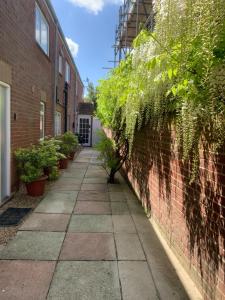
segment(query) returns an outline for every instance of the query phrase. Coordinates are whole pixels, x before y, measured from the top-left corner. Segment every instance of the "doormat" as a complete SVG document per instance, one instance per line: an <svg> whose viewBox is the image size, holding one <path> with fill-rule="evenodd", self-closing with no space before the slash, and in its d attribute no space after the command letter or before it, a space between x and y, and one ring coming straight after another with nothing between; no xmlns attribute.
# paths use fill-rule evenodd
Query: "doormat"
<svg viewBox="0 0 225 300"><path fill-rule="evenodd" d="M31 208L14 208L10 207L0 215L0 225L1 227L6 226L15 226L19 224L25 216L27 214L33 209Z"/></svg>

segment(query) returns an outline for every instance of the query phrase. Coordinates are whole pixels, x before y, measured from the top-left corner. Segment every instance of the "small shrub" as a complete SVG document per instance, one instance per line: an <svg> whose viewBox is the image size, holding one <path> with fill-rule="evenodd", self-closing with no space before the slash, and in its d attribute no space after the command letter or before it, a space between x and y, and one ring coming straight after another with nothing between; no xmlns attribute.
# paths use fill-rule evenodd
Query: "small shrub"
<svg viewBox="0 0 225 300"><path fill-rule="evenodd" d="M104 132L104 131L100 130L98 133L100 139L96 146L96 148L100 153L98 158L103 161L103 165L106 170L107 171L109 176L108 181L110 183L115 183L115 175L117 171L119 171L123 164L127 158L128 153L128 149L125 145L125 144L121 147L118 140L108 138Z"/></svg>
<svg viewBox="0 0 225 300"><path fill-rule="evenodd" d="M77 136L76 136L71 132L69 131L65 133L59 138L61 142L60 147L60 152L66 156L70 156L68 155L70 154L75 151L75 150L78 145L78 140Z"/></svg>
<svg viewBox="0 0 225 300"><path fill-rule="evenodd" d="M15 151L15 157L18 165L18 169L20 174L20 180L26 183L29 183L34 181L38 179L42 176L43 176L43 171L44 163L45 159L44 159L43 154L36 146L32 146L28 148L21 148Z"/></svg>

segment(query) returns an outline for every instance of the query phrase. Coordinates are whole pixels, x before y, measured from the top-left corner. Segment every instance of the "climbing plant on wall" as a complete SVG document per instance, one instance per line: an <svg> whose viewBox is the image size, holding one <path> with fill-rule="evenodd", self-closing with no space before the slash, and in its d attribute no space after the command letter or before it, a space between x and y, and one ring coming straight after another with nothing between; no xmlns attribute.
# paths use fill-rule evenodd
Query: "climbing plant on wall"
<svg viewBox="0 0 225 300"><path fill-rule="evenodd" d="M155 0L154 5L156 16L154 32L143 31L138 35L133 44L134 50L120 63L118 67L111 71L107 79L101 81L98 87L98 114L104 124L114 130L122 130L129 141L129 148L131 151L135 132L148 122L158 131L168 118L172 116L177 128L179 145L184 159L192 162L192 180L197 175L199 159L199 147L202 140L209 142L214 149L218 149L225 140L225 0Z"/></svg>

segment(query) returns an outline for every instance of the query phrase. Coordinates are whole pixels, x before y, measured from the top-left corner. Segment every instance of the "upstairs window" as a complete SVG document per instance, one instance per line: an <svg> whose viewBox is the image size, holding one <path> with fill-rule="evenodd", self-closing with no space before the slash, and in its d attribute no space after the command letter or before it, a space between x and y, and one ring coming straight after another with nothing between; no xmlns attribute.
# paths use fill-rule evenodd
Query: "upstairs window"
<svg viewBox="0 0 225 300"><path fill-rule="evenodd" d="M69 66L68 62L66 62L65 77L65 81L68 83L70 83L70 64Z"/></svg>
<svg viewBox="0 0 225 300"><path fill-rule="evenodd" d="M62 56L63 55L59 54L59 73L62 74L62 69L63 61Z"/></svg>
<svg viewBox="0 0 225 300"><path fill-rule="evenodd" d="M46 55L49 55L49 27L47 22L45 18L37 4L36 3L35 12L35 16L36 20L35 31L36 40Z"/></svg>

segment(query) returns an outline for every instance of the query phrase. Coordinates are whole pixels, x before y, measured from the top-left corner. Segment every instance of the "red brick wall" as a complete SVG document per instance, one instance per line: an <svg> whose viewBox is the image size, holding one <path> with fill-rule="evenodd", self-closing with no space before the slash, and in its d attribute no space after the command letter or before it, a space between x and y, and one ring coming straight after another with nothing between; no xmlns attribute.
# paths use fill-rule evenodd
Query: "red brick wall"
<svg viewBox="0 0 225 300"><path fill-rule="evenodd" d="M1 21L0 32L0 59L8 63L12 68L11 103L11 138L12 152L19 147L24 147L32 143L36 143L40 137L40 111L41 91L46 92L46 122L45 131L47 136L53 134L52 127L53 118L52 97L53 67L51 63L54 59L54 47L51 47L54 37L55 26L47 11L45 6L42 1L38 1L43 12L48 22L50 31L50 54L48 58L37 44L35 38L35 1L20 0L20 1L9 0L0 2L0 17ZM13 174L15 173L14 164L12 164ZM12 179L14 184L15 175Z"/></svg>
<svg viewBox="0 0 225 300"><path fill-rule="evenodd" d="M60 109L62 113L62 131L64 128L64 113L63 102L64 98L63 94L65 77L58 74L58 52L56 56L54 52L62 49L64 55L63 62L63 66L65 69L65 60L69 61L71 72L71 81L68 91L68 115L70 115L70 120L69 129L73 130L74 116L75 94L76 80L75 82L76 71L63 41L58 32L58 41L57 50L55 46L56 32L56 24L44 0L36 0L48 23L49 27L49 57L44 53L37 43L35 37L35 0L0 0L0 60L8 64L12 70L11 95L11 149L12 153L19 147L25 147L33 143L38 143L40 136L40 102L42 99L43 91L46 96L45 109L46 109L45 120L45 135L53 135L54 131L55 95L55 66L57 69L57 75L58 97L61 103ZM14 186L17 180L15 168L15 163L12 157L12 185ZM65 74L64 68L62 73Z"/></svg>
<svg viewBox="0 0 225 300"><path fill-rule="evenodd" d="M68 86L68 109L67 107L68 112L67 114L69 117L68 127L67 129L71 131L74 131L75 118L75 106L77 101L76 98L76 80L77 74L75 68L73 64L66 48L59 34L58 35L58 53L57 62L60 54L62 55L62 73L61 75L58 71L58 65L57 68L57 97L59 101L58 105L57 106L57 110L62 113L62 132L64 132L64 117L65 119L64 112L64 93L63 93L65 85L65 70L66 62L70 65L70 69L71 73L70 83Z"/></svg>
<svg viewBox="0 0 225 300"><path fill-rule="evenodd" d="M151 216L159 226L162 232L180 260L202 291L205 299L225 299L225 262L224 258L225 242L225 155L217 156L209 151L206 146L202 146L200 171L200 175L193 184L189 183L190 174L189 170L190 166L184 164L180 156L175 140L175 131L168 127L161 133L152 130L149 125L137 132L130 161L126 163L126 173L134 189L150 212Z"/></svg>

